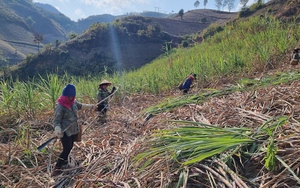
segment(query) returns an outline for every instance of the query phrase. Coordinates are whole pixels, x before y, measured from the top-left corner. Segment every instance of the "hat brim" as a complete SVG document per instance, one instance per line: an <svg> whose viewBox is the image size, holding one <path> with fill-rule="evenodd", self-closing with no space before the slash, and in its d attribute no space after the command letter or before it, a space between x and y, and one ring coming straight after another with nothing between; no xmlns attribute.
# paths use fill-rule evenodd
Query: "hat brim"
<svg viewBox="0 0 300 188"><path fill-rule="evenodd" d="M99 85L99 86L104 85L109 85L110 87L111 83L102 83L100 84Z"/></svg>
<svg viewBox="0 0 300 188"><path fill-rule="evenodd" d="M103 80L99 85L99 86L104 85L111 85L112 83L107 80Z"/></svg>

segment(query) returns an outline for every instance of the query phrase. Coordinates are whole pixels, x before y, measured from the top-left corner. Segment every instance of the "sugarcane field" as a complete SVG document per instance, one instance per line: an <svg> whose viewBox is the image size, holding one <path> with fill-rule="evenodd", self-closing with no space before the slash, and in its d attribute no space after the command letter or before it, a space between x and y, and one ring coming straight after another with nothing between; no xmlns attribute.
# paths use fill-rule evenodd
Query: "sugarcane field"
<svg viewBox="0 0 300 188"><path fill-rule="evenodd" d="M211 1L180 2L158 1L78 1L49 1L44 5L41 0L29 0L15 1L0 0L0 188L296 188L300 186L300 0L259 0L255 1L241 0ZM89 13L75 21L60 12L75 6L81 6L73 14ZM135 7L145 3L156 11L135 12ZM191 6L193 10L173 10L173 6ZM116 16L107 13L110 9L127 12ZM90 15L94 8L103 15ZM87 6L89 11L79 11ZM63 9L58 8L63 5L68 5ZM160 6L166 6L164 11Z"/></svg>

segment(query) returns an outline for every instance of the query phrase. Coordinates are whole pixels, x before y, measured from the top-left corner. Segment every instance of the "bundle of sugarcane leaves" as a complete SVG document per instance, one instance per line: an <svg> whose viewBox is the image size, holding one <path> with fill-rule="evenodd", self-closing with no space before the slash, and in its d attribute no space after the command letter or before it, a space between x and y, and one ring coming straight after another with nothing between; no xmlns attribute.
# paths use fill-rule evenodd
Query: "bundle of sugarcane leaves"
<svg viewBox="0 0 300 188"><path fill-rule="evenodd" d="M286 139L280 139L285 131L296 131L290 128L286 130L286 125L290 123L288 117L277 117L269 120L256 129L242 128L222 128L211 125L196 122L184 121L171 121L171 127L165 130L160 130L156 132L149 138L145 142L144 148L146 148L143 153L139 153L135 158L136 163L140 168L149 172L148 176L156 174L155 168L161 169L164 165L169 173L165 173L161 172L161 175L172 174L175 176L169 177L170 181L166 183L166 187L239 187L243 188L250 187L291 187L297 184L300 185L300 180L295 171L298 171L300 164L294 159L296 150L290 151L280 150L279 148L285 148L290 142L291 137ZM287 155L287 152L291 152L292 155ZM155 181L152 186L155 187ZM171 173L172 169L176 170Z"/></svg>

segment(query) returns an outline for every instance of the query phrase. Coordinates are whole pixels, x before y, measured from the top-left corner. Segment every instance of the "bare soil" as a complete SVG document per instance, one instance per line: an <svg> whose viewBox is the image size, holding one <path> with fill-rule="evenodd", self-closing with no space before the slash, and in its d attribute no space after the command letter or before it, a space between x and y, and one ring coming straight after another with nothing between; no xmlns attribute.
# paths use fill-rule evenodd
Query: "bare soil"
<svg viewBox="0 0 300 188"><path fill-rule="evenodd" d="M178 16L171 18L151 18L153 21L159 23L162 27L163 31L164 31L171 35L178 36L182 36L199 32L200 33L201 32L211 24L218 24L222 25L227 22L231 20L237 16L237 13L219 11L207 9L195 9L184 13L183 17Z"/></svg>

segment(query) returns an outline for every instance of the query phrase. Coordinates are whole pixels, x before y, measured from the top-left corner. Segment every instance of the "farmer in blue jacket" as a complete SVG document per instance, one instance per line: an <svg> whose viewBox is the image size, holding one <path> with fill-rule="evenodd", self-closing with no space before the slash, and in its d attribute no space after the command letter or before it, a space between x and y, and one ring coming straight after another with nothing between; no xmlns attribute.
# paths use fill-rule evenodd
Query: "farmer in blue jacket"
<svg viewBox="0 0 300 188"><path fill-rule="evenodd" d="M180 90L183 90L183 94L187 94L193 82L196 78L196 74L192 74L190 75L186 78L186 79L179 87Z"/></svg>

